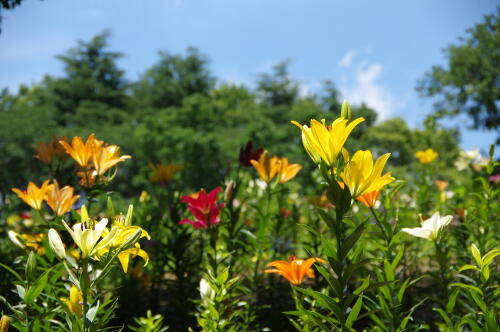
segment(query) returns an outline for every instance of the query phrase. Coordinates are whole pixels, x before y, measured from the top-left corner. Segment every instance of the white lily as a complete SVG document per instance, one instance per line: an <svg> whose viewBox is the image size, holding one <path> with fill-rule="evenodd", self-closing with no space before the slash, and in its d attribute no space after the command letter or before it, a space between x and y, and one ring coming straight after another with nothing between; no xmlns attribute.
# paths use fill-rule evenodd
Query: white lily
<svg viewBox="0 0 500 332"><path fill-rule="evenodd" d="M414 236L419 237L433 241L437 239L441 230L450 223L453 217L449 215L441 217L438 211L432 217L422 222L422 227L410 228L403 228L402 231Z"/></svg>
<svg viewBox="0 0 500 332"><path fill-rule="evenodd" d="M74 241L81 250L82 252L82 258L86 258L91 256L100 248L105 246L110 243L113 239L116 233L116 228L112 228L108 235L100 241L99 240L106 227L108 223L108 219L104 218L96 224L95 224L93 228L87 228L87 223L78 223L74 225L72 230L63 220L63 224L71 235Z"/></svg>

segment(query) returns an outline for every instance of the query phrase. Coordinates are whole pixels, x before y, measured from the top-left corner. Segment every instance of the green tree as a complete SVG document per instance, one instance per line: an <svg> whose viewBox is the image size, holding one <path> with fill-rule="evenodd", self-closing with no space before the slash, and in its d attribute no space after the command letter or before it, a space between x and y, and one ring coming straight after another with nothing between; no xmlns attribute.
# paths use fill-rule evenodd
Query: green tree
<svg viewBox="0 0 500 332"><path fill-rule="evenodd" d="M435 66L417 83L417 89L424 97L441 97L435 104L435 109L438 115L454 116L460 113L467 114L473 119L472 128L482 128L493 130L498 128L500 124L499 106L500 92L500 6L496 14L486 15L483 22L468 30L466 37L460 39L460 44L447 47L445 51L448 61L447 67Z"/></svg>
<svg viewBox="0 0 500 332"><path fill-rule="evenodd" d="M53 80L52 86L55 106L60 114L59 121L60 125L69 126L88 124L89 119L101 121L105 118L115 118L106 114L108 109L123 109L126 104L126 82L124 78L124 71L118 68L116 61L122 56L120 53L107 50L110 33L106 31L94 37L88 42L78 41L78 45L68 51L65 55L56 57L63 62L65 77ZM88 112L92 113L90 117Z"/></svg>
<svg viewBox="0 0 500 332"><path fill-rule="evenodd" d="M179 54L172 54L162 51L159 52L160 60L143 74L137 83L133 84L133 107L144 108L142 107L163 108L173 106L180 106L184 98L193 94L199 94L208 95L214 85L215 81L208 68L209 61L207 57L199 52L197 48L189 47L186 52L186 56Z"/></svg>
<svg viewBox="0 0 500 332"><path fill-rule="evenodd" d="M257 82L257 92L268 106L276 106L281 105L290 106L295 102L299 95L299 82L291 77L288 69L291 62L292 61L288 59L273 66L271 74L266 73L260 74L259 79Z"/></svg>

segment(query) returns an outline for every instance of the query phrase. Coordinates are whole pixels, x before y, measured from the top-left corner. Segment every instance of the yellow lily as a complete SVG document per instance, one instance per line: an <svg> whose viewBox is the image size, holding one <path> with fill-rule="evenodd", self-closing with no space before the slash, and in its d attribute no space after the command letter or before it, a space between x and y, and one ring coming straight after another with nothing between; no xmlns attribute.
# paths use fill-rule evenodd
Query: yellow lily
<svg viewBox="0 0 500 332"><path fill-rule="evenodd" d="M77 246L79 247L82 252L82 258L90 257L100 250L99 249L107 246L113 239L116 234L116 229L112 229L107 235L107 236L100 241L101 236L105 230L107 230L106 226L109 221L105 218L96 224L89 228L88 227L88 223L94 223L91 220L87 223L79 223L75 224L72 229L63 221L64 225L72 237Z"/></svg>
<svg viewBox="0 0 500 332"><path fill-rule="evenodd" d="M288 160L289 159L285 157L279 160L278 180L278 183L282 184L287 182L294 178L299 171L301 170L302 166L298 164L289 164Z"/></svg>
<svg viewBox="0 0 500 332"><path fill-rule="evenodd" d="M345 184L349 187L352 197L355 198L376 190L380 190L385 185L395 180L395 178L391 177L389 172L381 176L384 167L391 153L387 153L379 157L374 164L371 151L367 150L368 151L357 151L349 162L345 166L340 176Z"/></svg>
<svg viewBox="0 0 500 332"><path fill-rule="evenodd" d="M60 189L58 183L55 179L52 185L51 184L45 198L47 203L51 208L57 216L63 215L71 210L71 206L77 201L80 196L78 195L73 196L74 190L71 186L66 186Z"/></svg>
<svg viewBox="0 0 500 332"><path fill-rule="evenodd" d="M329 167L333 166L345 142L352 131L358 124L365 120L361 117L351 121L342 117L340 117L327 126L324 119L320 122L314 119L310 121L310 128L306 125L302 125L295 121L291 121L302 130L302 139L304 147L311 158L315 163L319 164L322 159Z"/></svg>
<svg viewBox="0 0 500 332"><path fill-rule="evenodd" d="M262 179L267 183L271 181L278 172L280 168L280 164L279 159L277 156L270 157L268 152L264 151L260 156L258 161L256 160L252 160L250 161Z"/></svg>
<svg viewBox="0 0 500 332"><path fill-rule="evenodd" d="M130 248L120 252L117 256L121 264L122 268L125 273L127 273L130 257L131 256L135 257L136 256L140 256L145 261L144 266L148 266L149 258L148 253L141 249L139 243L135 243L135 248Z"/></svg>
<svg viewBox="0 0 500 332"><path fill-rule="evenodd" d="M117 164L133 157L126 155L120 155L120 148L116 145L109 145L107 146L96 146L93 150L92 154L92 158L97 175L101 176L109 169Z"/></svg>
<svg viewBox="0 0 500 332"><path fill-rule="evenodd" d="M82 307L83 300L83 296L82 294L75 285L72 285L70 291L70 296L69 300L65 298L61 298L66 304L68 308L69 311L73 312L76 316L81 317L83 313L83 305Z"/></svg>
<svg viewBox="0 0 500 332"><path fill-rule="evenodd" d="M418 151L415 153L415 157L419 160L420 163L425 164L431 163L434 160L438 157L438 153L434 150L430 148L429 148L425 150Z"/></svg>
<svg viewBox="0 0 500 332"><path fill-rule="evenodd" d="M18 197L22 199L25 203L29 205L36 210L40 210L42 208L42 204L46 194L50 187L49 180L45 180L39 189L36 184L32 183L34 182L29 182L27 190L23 191L16 188L12 188L12 191L16 193Z"/></svg>
<svg viewBox="0 0 500 332"><path fill-rule="evenodd" d="M176 172L183 169L183 166L175 164L166 165L162 164L149 164L152 170L151 179L152 182L163 184L167 184L170 183L173 177Z"/></svg>
<svg viewBox="0 0 500 332"><path fill-rule="evenodd" d="M126 226L123 218L118 217L115 221L111 230L111 232L115 231L115 235L112 240L98 250L98 256L102 256L112 248L118 248L128 240L137 230L141 230L141 234L140 238L145 237L150 240L148 232L137 226ZM143 258L145 262L144 267L149 263L149 255L140 247L139 243L135 243L135 247L126 249L120 252L117 256L125 273L127 272L130 256L139 256ZM102 233L102 237L106 237L109 232L106 228Z"/></svg>

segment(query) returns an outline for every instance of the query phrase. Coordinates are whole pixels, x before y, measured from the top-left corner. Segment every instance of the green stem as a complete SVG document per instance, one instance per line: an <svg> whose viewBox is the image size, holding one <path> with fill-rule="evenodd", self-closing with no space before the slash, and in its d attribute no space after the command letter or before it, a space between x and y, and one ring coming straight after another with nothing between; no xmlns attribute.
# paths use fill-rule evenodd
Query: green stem
<svg viewBox="0 0 500 332"><path fill-rule="evenodd" d="M298 311L300 311L304 309L302 305L302 300L299 294L298 294L294 285L290 284L292 291L295 304L296 307ZM309 321L308 317L304 315L305 316L300 316L304 325L302 331L306 332L310 331L309 322Z"/></svg>
<svg viewBox="0 0 500 332"><path fill-rule="evenodd" d="M88 309L88 295L89 291L90 279L88 271L88 258L86 258L82 260L82 278L81 278L83 282L80 282L82 294L83 302L82 308L83 313L82 318L82 324L83 332L86 332L88 329L86 321L86 317Z"/></svg>
<svg viewBox="0 0 500 332"><path fill-rule="evenodd" d="M448 289L447 285L448 283L446 273L447 266L446 265L446 254L441 244L438 240L434 241L436 252L436 260L438 261L439 267L439 276L445 301L448 299Z"/></svg>
<svg viewBox="0 0 500 332"><path fill-rule="evenodd" d="M383 236L385 241L386 241L387 249L386 253L389 253L389 246L392 239L391 238L387 233L387 231L379 217L373 207L370 207L370 211L372 212L372 216L373 215L377 225L379 228Z"/></svg>

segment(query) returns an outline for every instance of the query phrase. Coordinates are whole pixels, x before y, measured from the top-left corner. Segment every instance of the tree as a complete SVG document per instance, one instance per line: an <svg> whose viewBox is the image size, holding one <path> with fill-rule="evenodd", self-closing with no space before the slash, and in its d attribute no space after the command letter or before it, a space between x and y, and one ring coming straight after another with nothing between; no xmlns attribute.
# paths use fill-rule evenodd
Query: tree
<svg viewBox="0 0 500 332"><path fill-rule="evenodd" d="M266 104L269 106L277 106L279 105L290 106L295 102L299 95L299 83L294 79L290 77L288 68L291 62L290 60L285 60L275 65L272 69L273 70L272 74L264 73L266 74L261 74L257 83L257 90Z"/></svg>
<svg viewBox="0 0 500 332"><path fill-rule="evenodd" d="M461 113L469 115L473 121L472 127L476 129L483 128L490 130L498 129L500 122L499 108L500 92L500 6L496 14L486 15L483 22L468 30L466 38L460 38L461 43L457 45L451 45L444 50L448 60L447 68L440 66L434 66L417 85L417 90L425 97L442 97L434 104L438 116L453 116Z"/></svg>
<svg viewBox="0 0 500 332"><path fill-rule="evenodd" d="M75 123L78 119L79 108L83 109L86 114L90 108L99 109L94 120L101 120L100 117L106 117L105 113L107 109L116 108L120 109L126 106L126 83L123 70L119 69L116 62L122 55L119 53L106 50L110 33L105 31L92 38L90 42L78 41L77 47L70 49L66 54L56 57L64 63L65 77L53 81L52 86L55 105L60 114L59 123L63 125L73 125L84 124L88 122L88 117L79 120L83 123Z"/></svg>
<svg viewBox="0 0 500 332"><path fill-rule="evenodd" d="M133 86L134 98L134 107L145 108L143 107L161 108L181 105L184 98L193 94L200 94L207 95L213 87L215 81L209 72L208 65L209 61L207 57L200 53L197 48L191 47L187 49L185 56L178 54L172 54L162 51L159 52L160 60L143 74L139 81Z"/></svg>

